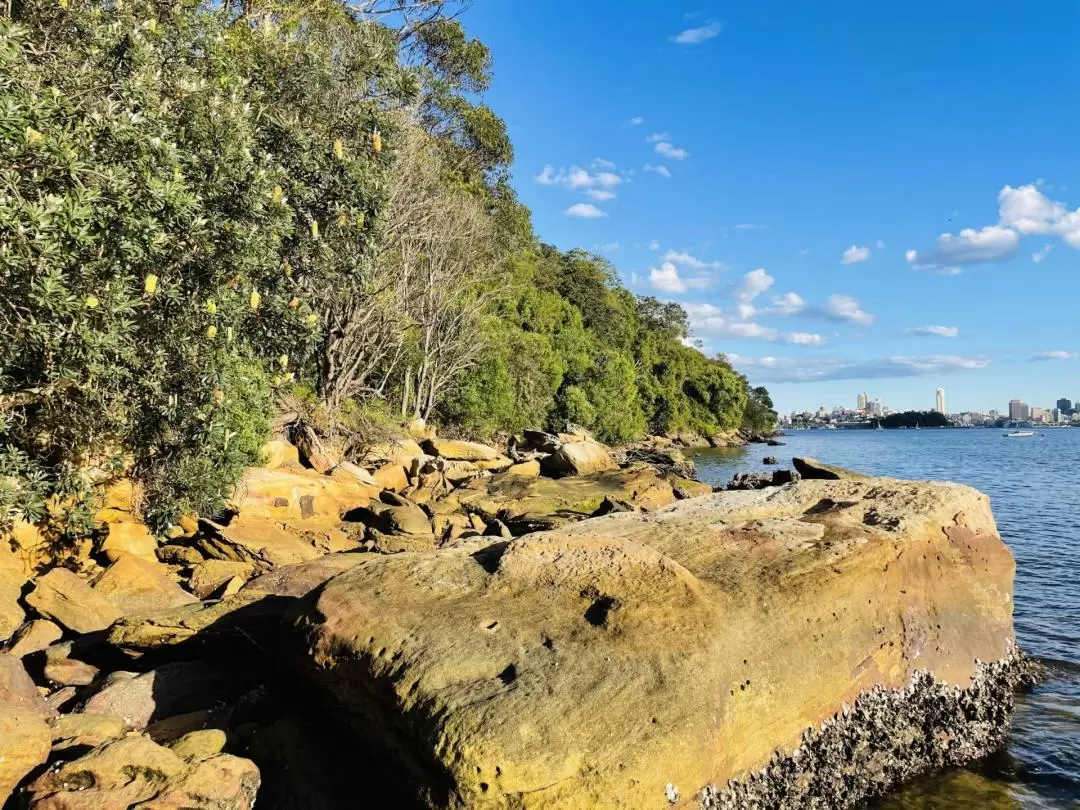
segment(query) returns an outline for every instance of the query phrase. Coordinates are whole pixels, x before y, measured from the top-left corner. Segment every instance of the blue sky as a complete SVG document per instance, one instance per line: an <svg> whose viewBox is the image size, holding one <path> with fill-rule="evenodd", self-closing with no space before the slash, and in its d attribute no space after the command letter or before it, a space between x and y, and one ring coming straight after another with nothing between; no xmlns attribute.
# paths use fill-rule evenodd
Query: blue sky
<svg viewBox="0 0 1080 810"><path fill-rule="evenodd" d="M949 410L1004 408L1013 396L1047 406L1062 395L1080 400L1080 272L1080 88L1080 6L1070 0L1046 0L1018 5L957 0L884 4L848 1L736 3L476 0L463 21L493 49L495 81L486 101L507 121L515 148L514 183L541 239L565 248L581 246L608 256L633 291L681 302L691 314L694 335L707 353L724 352L755 382L767 384L781 410L853 405L863 389L895 408L932 408L936 387L946 387Z"/></svg>

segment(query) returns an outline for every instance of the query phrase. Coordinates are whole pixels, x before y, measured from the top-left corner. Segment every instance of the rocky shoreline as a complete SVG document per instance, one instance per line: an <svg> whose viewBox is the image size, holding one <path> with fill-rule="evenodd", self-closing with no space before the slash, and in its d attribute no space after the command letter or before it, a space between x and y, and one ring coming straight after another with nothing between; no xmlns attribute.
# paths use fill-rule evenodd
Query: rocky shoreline
<svg viewBox="0 0 1080 810"><path fill-rule="evenodd" d="M808 459L762 476L736 478L724 493L700 483L671 438L610 450L582 433L530 433L499 447L437 437L425 428L346 461L302 434L267 446L267 467L248 470L225 515L185 520L165 537L154 536L136 517L137 494L122 480L103 482L98 537L75 546L60 546L40 527L18 526L0 560L0 617L8 639L0 663L0 788L9 808L213 807L329 810L351 805L362 776L366 795L403 807L544 810L604 807L846 807L930 768L967 763L1002 744L1015 690L1035 669L1015 648L1011 620L1012 557L998 537L985 497L963 486L870 479Z"/></svg>

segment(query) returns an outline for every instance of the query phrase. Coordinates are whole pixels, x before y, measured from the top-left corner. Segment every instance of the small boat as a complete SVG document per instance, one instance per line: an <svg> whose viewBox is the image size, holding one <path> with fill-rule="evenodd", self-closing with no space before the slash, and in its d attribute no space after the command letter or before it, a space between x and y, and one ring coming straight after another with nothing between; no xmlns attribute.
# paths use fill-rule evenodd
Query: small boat
<svg viewBox="0 0 1080 810"><path fill-rule="evenodd" d="M876 425L875 430L884 430L884 429L881 424L880 420L879 419Z"/></svg>
<svg viewBox="0 0 1080 810"><path fill-rule="evenodd" d="M1033 431L1014 431L1007 433L1003 433L1003 437L1010 438L1030 437L1035 435Z"/></svg>

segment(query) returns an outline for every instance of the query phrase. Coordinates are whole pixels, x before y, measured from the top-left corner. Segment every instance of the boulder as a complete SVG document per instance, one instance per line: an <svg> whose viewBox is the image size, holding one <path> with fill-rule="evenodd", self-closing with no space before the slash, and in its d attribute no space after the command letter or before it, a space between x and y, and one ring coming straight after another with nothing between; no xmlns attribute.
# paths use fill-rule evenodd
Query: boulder
<svg viewBox="0 0 1080 810"><path fill-rule="evenodd" d="M783 489L718 493L677 503L650 515L615 514L512 540L478 540L426 553L378 557L338 575L313 592L298 624L298 652L307 658L309 675L346 709L342 714L389 757L387 766L424 796L427 807L531 810L664 807L803 807L850 806L926 766L968 761L1002 742L1013 693L1004 673L1015 659L1012 608L1013 558L998 536L986 496L962 485L875 480L804 481ZM786 758L765 774L776 750L786 755L797 749L816 753Z"/></svg>
<svg viewBox="0 0 1080 810"><path fill-rule="evenodd" d="M133 520L114 522L106 524L107 534L100 543L99 550L110 562L114 562L122 555L131 555L155 562L157 561L156 552L158 542L147 526Z"/></svg>
<svg viewBox="0 0 1080 810"><path fill-rule="evenodd" d="M489 461L497 458L501 455L496 449L480 443L436 438L430 438L421 443L425 452L431 455L450 460L465 461Z"/></svg>
<svg viewBox="0 0 1080 810"><path fill-rule="evenodd" d="M10 653L0 653L0 706L9 706L30 711L42 717L51 714L46 707L42 696L24 666L21 660Z"/></svg>
<svg viewBox="0 0 1080 810"><path fill-rule="evenodd" d="M227 734L222 730L209 728L192 731L169 744L169 748L180 757L190 762L199 762L220 754L225 748L227 741Z"/></svg>
<svg viewBox="0 0 1080 810"><path fill-rule="evenodd" d="M541 459L541 467L544 474L552 477L571 476L587 476L617 467L610 456L606 447L596 442L588 441L564 443L558 451Z"/></svg>
<svg viewBox="0 0 1080 810"><path fill-rule="evenodd" d="M63 632L59 626L49 620L41 619L34 619L22 625L12 638L7 653L20 658L41 651L62 638Z"/></svg>
<svg viewBox="0 0 1080 810"><path fill-rule="evenodd" d="M369 555L354 553L329 554L314 561L290 566L284 566L254 579L244 586L244 592L263 593L287 597L302 597L326 581L344 571L373 558Z"/></svg>
<svg viewBox="0 0 1080 810"><path fill-rule="evenodd" d="M792 470L781 469L770 472L749 472L739 473L734 476L724 489L728 491L739 490L756 490L785 485L800 480L800 474Z"/></svg>
<svg viewBox="0 0 1080 810"><path fill-rule="evenodd" d="M778 440L774 438L767 439L766 445L772 447L785 446L785 442Z"/></svg>
<svg viewBox="0 0 1080 810"><path fill-rule="evenodd" d="M269 469L275 469L285 466L299 465L300 461L298 448L282 437L277 437L267 442L262 448L263 466Z"/></svg>
<svg viewBox="0 0 1080 810"><path fill-rule="evenodd" d="M332 479L348 483L353 483L357 482L365 487L377 487L379 484L371 473L366 469L354 463L347 461L343 461L336 465L329 473Z"/></svg>
<svg viewBox="0 0 1080 810"><path fill-rule="evenodd" d="M698 497L711 494L714 491L711 485L692 479L685 478L675 475L670 475L666 478L672 486L676 498L681 500L693 497Z"/></svg>
<svg viewBox="0 0 1080 810"><path fill-rule="evenodd" d="M547 454L551 454L558 451L562 443L558 436L544 431L526 429L523 433L525 446L536 451Z"/></svg>
<svg viewBox="0 0 1080 810"><path fill-rule="evenodd" d="M4 549L0 554L0 641L8 640L25 621L26 616L21 603L22 591L28 581L21 561Z"/></svg>
<svg viewBox="0 0 1080 810"><path fill-rule="evenodd" d="M65 642L50 646L46 651L44 671L45 678L52 683L61 686L86 686L92 684L98 677L98 668L76 658L71 657L73 646L72 642Z"/></svg>
<svg viewBox="0 0 1080 810"><path fill-rule="evenodd" d="M541 471L540 462L538 459L531 459L526 461L514 464L505 470L506 474L530 477L535 477L539 475Z"/></svg>
<svg viewBox="0 0 1080 810"><path fill-rule="evenodd" d="M343 512L378 496L379 487L372 483L366 483L344 472L333 475L322 475L312 470L247 468L230 499L230 508L244 518L255 517L277 521L307 519L314 517L336 518Z"/></svg>
<svg viewBox="0 0 1080 810"><path fill-rule="evenodd" d="M123 554L94 582L93 591L103 596L124 615L135 615L160 611L198 602L197 599L168 577L166 568L155 560L151 561L128 554Z"/></svg>
<svg viewBox="0 0 1080 810"><path fill-rule="evenodd" d="M775 465L779 464L779 459L775 456L766 456L763 460L763 464L768 465Z"/></svg>
<svg viewBox="0 0 1080 810"><path fill-rule="evenodd" d="M121 717L130 729L142 730L153 720L210 707L222 698L221 692L229 683L229 673L211 664L199 660L165 664L154 670L139 674L121 671L111 673L105 680L101 689L87 700L83 708L85 713L110 714Z"/></svg>
<svg viewBox="0 0 1080 810"><path fill-rule="evenodd" d="M369 506L356 509L346 513L345 520L360 522L382 533L392 535L402 534L407 535L432 535L432 524L427 514L418 506L407 498L385 490L381 502L372 502Z"/></svg>
<svg viewBox="0 0 1080 810"><path fill-rule="evenodd" d="M50 571L38 580L34 589L26 597L26 603L44 617L50 619L73 632L83 634L104 630L122 615L121 611L76 574L64 568L57 568Z"/></svg>
<svg viewBox="0 0 1080 810"><path fill-rule="evenodd" d="M805 479L816 480L867 480L868 476L839 467L827 464L810 457L794 457L793 462L794 469Z"/></svg>
<svg viewBox="0 0 1080 810"><path fill-rule="evenodd" d="M373 474L374 482L383 489L398 492L405 490L409 485L409 480L406 469L402 464L396 461L390 461L379 467Z"/></svg>
<svg viewBox="0 0 1080 810"><path fill-rule="evenodd" d="M233 519L227 526L207 520L202 521L203 531L197 542L198 549L206 558L251 563L262 571L280 565L288 565L316 558L321 554L312 544L295 534L284 530L273 520L243 515Z"/></svg>
<svg viewBox="0 0 1080 810"><path fill-rule="evenodd" d="M156 553L157 558L161 563L184 566L195 566L204 560L203 555L196 549L189 546L174 544L158 546Z"/></svg>
<svg viewBox="0 0 1080 810"><path fill-rule="evenodd" d="M255 574L256 566L249 562L239 562L227 560L207 560L194 567L189 582L189 586L195 595L202 599L207 599L224 586L236 576L246 581Z"/></svg>
<svg viewBox="0 0 1080 810"><path fill-rule="evenodd" d="M95 747L124 736L128 730L127 725L121 717L109 714L81 713L72 713L51 718L48 722L55 748Z"/></svg>
<svg viewBox="0 0 1080 810"><path fill-rule="evenodd" d="M0 803L5 805L17 785L32 771L46 761L51 748L52 732L38 713L28 710L0 703Z"/></svg>
<svg viewBox="0 0 1080 810"><path fill-rule="evenodd" d="M259 770L250 760L226 754L187 761L176 752L159 745L144 735L134 735L106 743L78 759L48 770L28 786L28 807L34 810L114 810L137 807L158 810L186 810L190 808L216 808L220 810L252 810L260 782Z"/></svg>

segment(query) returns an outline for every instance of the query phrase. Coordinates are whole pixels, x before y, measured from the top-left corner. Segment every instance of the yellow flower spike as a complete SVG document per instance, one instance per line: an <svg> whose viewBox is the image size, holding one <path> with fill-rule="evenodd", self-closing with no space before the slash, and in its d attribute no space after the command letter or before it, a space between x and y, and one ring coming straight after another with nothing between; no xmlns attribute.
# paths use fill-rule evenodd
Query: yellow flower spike
<svg viewBox="0 0 1080 810"><path fill-rule="evenodd" d="M272 202L277 203L281 201L283 193L282 189L279 185L275 185L272 195Z"/></svg>
<svg viewBox="0 0 1080 810"><path fill-rule="evenodd" d="M290 263L286 260L283 265L282 269L287 278L292 276L293 269Z"/></svg>
<svg viewBox="0 0 1080 810"><path fill-rule="evenodd" d="M319 226L317 221L312 221L310 224L310 230L312 237L317 239L319 236Z"/></svg>
<svg viewBox="0 0 1080 810"><path fill-rule="evenodd" d="M284 381L291 383L295 378L294 372L289 372L284 375Z"/></svg>
<svg viewBox="0 0 1080 810"><path fill-rule="evenodd" d="M372 146L373 150L376 154L380 152L382 147L382 142L381 135L377 127L376 127L372 135Z"/></svg>
<svg viewBox="0 0 1080 810"><path fill-rule="evenodd" d="M294 309L298 307L301 302L298 297L293 297L288 303L288 308Z"/></svg>
<svg viewBox="0 0 1080 810"><path fill-rule="evenodd" d="M225 402L225 396L224 392L220 389L216 389L213 393L213 399L216 404L220 405Z"/></svg>
<svg viewBox="0 0 1080 810"><path fill-rule="evenodd" d="M333 150L335 155L339 160L343 159L344 153L343 143L341 139L335 139L333 146Z"/></svg>
<svg viewBox="0 0 1080 810"><path fill-rule="evenodd" d="M215 325L211 325L207 327L205 334L207 338L211 340L215 339L217 335L218 331L217 327Z"/></svg>
<svg viewBox="0 0 1080 810"><path fill-rule="evenodd" d="M273 379L273 384L276 386L280 386L282 382L282 377L279 375L275 375Z"/></svg>
<svg viewBox="0 0 1080 810"><path fill-rule="evenodd" d="M287 367L289 358L287 354L282 354L277 359L279 366L283 369Z"/></svg>
<svg viewBox="0 0 1080 810"><path fill-rule="evenodd" d="M147 24L148 31L152 33L156 33L157 29L157 19L150 19Z"/></svg>
<svg viewBox="0 0 1080 810"><path fill-rule="evenodd" d="M313 313L307 316L306 321L307 325L313 328L317 326L319 322L319 318L317 314Z"/></svg>
<svg viewBox="0 0 1080 810"><path fill-rule="evenodd" d="M99 304L99 299L94 295L92 294L87 296L84 300L84 306L89 309L95 309Z"/></svg>
<svg viewBox="0 0 1080 810"><path fill-rule="evenodd" d="M348 220L346 215L344 213L338 216L338 225L342 227L346 225Z"/></svg>
<svg viewBox="0 0 1080 810"><path fill-rule="evenodd" d="M42 140L43 136L42 133L33 128L28 126L25 130L25 139L28 144L34 144Z"/></svg>
<svg viewBox="0 0 1080 810"><path fill-rule="evenodd" d="M211 299L206 302L206 313L213 315L217 313L217 307L215 302Z"/></svg>
<svg viewBox="0 0 1080 810"><path fill-rule="evenodd" d="M261 302L261 296L257 290L253 290L250 295L249 302L250 308L253 310L258 310Z"/></svg>
<svg viewBox="0 0 1080 810"><path fill-rule="evenodd" d="M364 212L359 212L356 218L358 227L363 227L365 222L365 216Z"/></svg>
<svg viewBox="0 0 1080 810"><path fill-rule="evenodd" d="M59 0L59 4L61 8L65 9L67 8L69 4L69 0Z"/></svg>
<svg viewBox="0 0 1080 810"><path fill-rule="evenodd" d="M158 276L153 274L149 274L145 277L144 284L144 290L146 294L153 295L156 291L158 283Z"/></svg>

